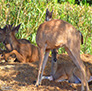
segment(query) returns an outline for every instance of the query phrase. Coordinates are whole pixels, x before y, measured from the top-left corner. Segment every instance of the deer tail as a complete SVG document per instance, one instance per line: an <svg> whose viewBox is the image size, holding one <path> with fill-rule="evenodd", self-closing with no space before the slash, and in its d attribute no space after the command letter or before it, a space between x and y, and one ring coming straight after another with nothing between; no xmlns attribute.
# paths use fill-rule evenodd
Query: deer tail
<svg viewBox="0 0 92 91"><path fill-rule="evenodd" d="M81 44L83 44L83 36L81 32Z"/></svg>
<svg viewBox="0 0 92 91"><path fill-rule="evenodd" d="M83 44L83 36L81 32L79 31L81 38L81 44Z"/></svg>

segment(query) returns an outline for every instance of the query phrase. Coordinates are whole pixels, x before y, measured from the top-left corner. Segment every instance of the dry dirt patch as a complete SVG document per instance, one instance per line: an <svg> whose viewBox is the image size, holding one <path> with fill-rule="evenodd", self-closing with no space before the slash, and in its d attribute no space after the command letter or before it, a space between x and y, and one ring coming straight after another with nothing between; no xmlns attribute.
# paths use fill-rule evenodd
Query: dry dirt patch
<svg viewBox="0 0 92 91"><path fill-rule="evenodd" d="M76 89L78 90L76 91L80 91L81 85L79 85L75 86L75 84L72 88L70 85L72 84L65 82L63 82L57 83L53 81L44 80L42 81L42 85L37 88L33 83L34 79L35 81L37 77L38 67L39 62L29 63L25 63L27 64L19 63L9 62L7 63L0 63L0 91L73 91ZM81 56L82 60L86 63L84 64L90 67L90 69L91 73L92 71L92 55L82 54ZM72 62L68 55L66 54L61 54L63 55L59 55L57 56L58 60L58 63L61 63L63 61L70 61ZM51 58L50 56L44 72L44 75L50 75L51 63ZM90 85L90 89L92 89L92 85Z"/></svg>

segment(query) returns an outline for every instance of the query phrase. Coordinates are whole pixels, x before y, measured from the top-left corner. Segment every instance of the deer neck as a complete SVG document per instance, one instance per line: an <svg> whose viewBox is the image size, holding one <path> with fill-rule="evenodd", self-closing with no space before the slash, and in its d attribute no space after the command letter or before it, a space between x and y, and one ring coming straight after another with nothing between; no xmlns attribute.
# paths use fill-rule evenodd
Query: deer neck
<svg viewBox="0 0 92 91"><path fill-rule="evenodd" d="M11 34L10 41L9 41L13 49L16 49L18 47L19 43L17 39L14 34Z"/></svg>
<svg viewBox="0 0 92 91"><path fill-rule="evenodd" d="M57 61L52 60L51 67L51 75L54 76L55 72L56 74L57 68L58 66Z"/></svg>

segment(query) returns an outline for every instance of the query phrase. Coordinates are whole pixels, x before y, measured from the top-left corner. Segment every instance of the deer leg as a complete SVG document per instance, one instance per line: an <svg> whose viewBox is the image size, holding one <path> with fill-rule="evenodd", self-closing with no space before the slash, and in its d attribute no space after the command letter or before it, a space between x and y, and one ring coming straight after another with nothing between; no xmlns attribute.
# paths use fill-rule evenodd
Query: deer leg
<svg viewBox="0 0 92 91"><path fill-rule="evenodd" d="M39 84L41 84L41 82L43 74L44 69L48 59L49 53L51 51L46 51L45 54L44 59L42 65L40 77Z"/></svg>
<svg viewBox="0 0 92 91"><path fill-rule="evenodd" d="M57 60L56 55L57 57L57 54L56 49L53 49L52 52L52 60L56 62Z"/></svg>
<svg viewBox="0 0 92 91"><path fill-rule="evenodd" d="M72 59L75 64L79 69L80 71L81 69L81 81L82 87L82 91L84 91L85 88L84 88L86 85L86 91L89 91L89 86L88 85L86 72L85 65L84 65L82 60L81 62L80 55L80 51L77 51L79 50L74 48L75 50L72 49L72 50L69 48L65 47L66 50L68 54Z"/></svg>
<svg viewBox="0 0 92 91"><path fill-rule="evenodd" d="M51 67L51 76L54 76L57 70L58 65L57 62L56 60L56 62L52 60Z"/></svg>
<svg viewBox="0 0 92 91"><path fill-rule="evenodd" d="M67 77L68 76L64 75L59 78L54 81L57 82L68 81L67 78ZM45 79L47 79L51 81L54 80L53 76L42 76L42 80Z"/></svg>
<svg viewBox="0 0 92 91"><path fill-rule="evenodd" d="M66 74L63 74L62 76L55 80L55 82L57 82L68 81L67 78L68 78Z"/></svg>
<svg viewBox="0 0 92 91"><path fill-rule="evenodd" d="M42 76L42 80L45 79L47 79L51 81L53 80L53 77L51 76Z"/></svg>
<svg viewBox="0 0 92 91"><path fill-rule="evenodd" d="M52 59L51 68L51 75L49 76L42 76L42 80L45 79L47 79L51 81L52 79L53 81L53 77L57 69L57 61L56 61Z"/></svg>
<svg viewBox="0 0 92 91"><path fill-rule="evenodd" d="M7 60L7 59L10 55L15 54L17 58L20 62L26 62L24 56L23 56L16 50L14 50L8 53L4 54L5 60Z"/></svg>
<svg viewBox="0 0 92 91"><path fill-rule="evenodd" d="M45 49L46 49L46 44L45 47L41 48L40 49L40 57L39 68L37 80L35 86L36 84L37 88L40 83L41 74L43 62Z"/></svg>
<svg viewBox="0 0 92 91"><path fill-rule="evenodd" d="M74 74L73 73L71 77L70 75L69 82L70 83L81 83L81 80Z"/></svg>
<svg viewBox="0 0 92 91"><path fill-rule="evenodd" d="M57 69L57 57L56 59L57 54L56 49L54 49L52 50L52 54L51 67L51 75L53 76L55 73Z"/></svg>
<svg viewBox="0 0 92 91"><path fill-rule="evenodd" d="M46 51L45 54L43 63L42 68L41 77L40 82L41 84L41 81L43 74L44 69L48 59L49 53L51 51Z"/></svg>

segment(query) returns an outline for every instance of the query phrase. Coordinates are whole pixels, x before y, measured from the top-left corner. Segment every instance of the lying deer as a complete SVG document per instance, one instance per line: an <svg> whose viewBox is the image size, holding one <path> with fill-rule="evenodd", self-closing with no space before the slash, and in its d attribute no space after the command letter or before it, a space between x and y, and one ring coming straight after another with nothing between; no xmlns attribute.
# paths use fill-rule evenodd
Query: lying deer
<svg viewBox="0 0 92 91"><path fill-rule="evenodd" d="M38 46L40 50L40 59L39 68L38 77L36 82L36 86L39 86L37 85L41 84L42 77L45 66L46 65L50 50L58 48L63 46L67 52L68 54L72 59L75 64L81 72L81 82L82 86L81 86L82 88L81 89L82 91L85 90L85 86L87 91L89 90L89 88L87 80L86 70L85 66L81 60L80 55L80 48L81 38L80 34L72 25L65 21L57 19L53 19L55 20L51 20L47 22L42 23L39 27L37 31L36 40ZM45 51L45 56L44 54Z"/></svg>
<svg viewBox="0 0 92 91"><path fill-rule="evenodd" d="M1 50L1 52L2 54L8 52L12 51L13 49L11 45L10 45L8 41L5 41L5 39L7 34L6 29L7 25L3 28L4 29L0 28L0 44L2 41L5 46L6 50ZM17 40L21 43L27 44L25 43L30 43L30 41L25 39L19 39ZM14 26L12 25L14 24L10 25L7 26L11 27ZM17 59L13 61L15 62L19 60L17 60ZM3 58L4 57L0 58L3 59Z"/></svg>
<svg viewBox="0 0 92 91"><path fill-rule="evenodd" d="M4 57L5 55L5 60L7 60L7 59L10 55L15 54L17 59L21 62L25 63L26 62L33 62L39 60L39 52L38 47L35 46L30 43L25 43L27 44L23 43L20 43L16 37L15 36L15 32L18 32L20 25L20 24L16 27L10 28L12 27L7 26L7 34L5 40L6 41L8 41L8 44L9 42L13 49L11 52L5 54Z"/></svg>
<svg viewBox="0 0 92 91"><path fill-rule="evenodd" d="M52 71L50 76L43 76L42 79L47 79L51 81L52 80L56 82L68 81L70 83L78 83L76 84L81 83L81 72L76 66L76 65L71 62L67 61L69 62L62 62L61 64L57 64L57 62L56 61L52 61ZM87 80L88 82L92 81L92 77L90 72L88 68L86 67L87 76Z"/></svg>

